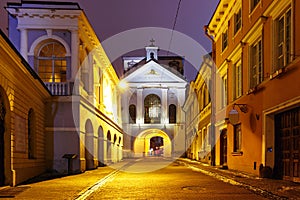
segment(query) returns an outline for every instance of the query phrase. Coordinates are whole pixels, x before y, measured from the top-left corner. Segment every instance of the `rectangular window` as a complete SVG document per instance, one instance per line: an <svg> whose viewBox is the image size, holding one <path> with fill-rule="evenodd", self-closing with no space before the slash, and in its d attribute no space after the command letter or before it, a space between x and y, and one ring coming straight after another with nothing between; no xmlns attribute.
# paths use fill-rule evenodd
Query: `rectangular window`
<svg viewBox="0 0 300 200"><path fill-rule="evenodd" d="M291 62L291 10L289 10L286 12L280 17L275 22L277 27L276 30L275 39L276 37L275 52L276 56L275 61L275 71L286 66L287 65Z"/></svg>
<svg viewBox="0 0 300 200"><path fill-rule="evenodd" d="M224 108L227 104L227 75L226 75L222 77L221 86L221 92L222 90L221 96L222 94L221 99L221 108Z"/></svg>
<svg viewBox="0 0 300 200"><path fill-rule="evenodd" d="M254 9L260 1L261 0L251 0L251 11L255 10Z"/></svg>
<svg viewBox="0 0 300 200"><path fill-rule="evenodd" d="M236 152L240 152L242 148L241 149L242 143L242 139L241 124L236 124L238 125L234 125L234 144L233 151Z"/></svg>
<svg viewBox="0 0 300 200"><path fill-rule="evenodd" d="M250 47L250 88L253 88L263 81L263 72L262 53L262 42L263 41L259 40Z"/></svg>
<svg viewBox="0 0 300 200"><path fill-rule="evenodd" d="M222 51L223 51L227 48L228 44L228 31L227 30L223 33L222 34Z"/></svg>
<svg viewBox="0 0 300 200"><path fill-rule="evenodd" d="M234 65L234 99L235 99L241 96L242 94L242 68L241 61L239 61L235 64Z"/></svg>
<svg viewBox="0 0 300 200"><path fill-rule="evenodd" d="M235 34L239 31L241 27L242 21L241 9L240 8L238 12L234 14L234 34Z"/></svg>

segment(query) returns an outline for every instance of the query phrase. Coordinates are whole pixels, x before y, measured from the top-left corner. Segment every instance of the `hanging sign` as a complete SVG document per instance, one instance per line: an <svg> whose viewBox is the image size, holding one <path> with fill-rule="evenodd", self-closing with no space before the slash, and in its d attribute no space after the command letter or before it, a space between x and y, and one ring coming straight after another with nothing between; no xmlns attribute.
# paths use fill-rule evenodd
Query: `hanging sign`
<svg viewBox="0 0 300 200"><path fill-rule="evenodd" d="M239 114L237 110L233 109L231 110L230 110L228 114L229 122L234 125L238 124L239 122Z"/></svg>

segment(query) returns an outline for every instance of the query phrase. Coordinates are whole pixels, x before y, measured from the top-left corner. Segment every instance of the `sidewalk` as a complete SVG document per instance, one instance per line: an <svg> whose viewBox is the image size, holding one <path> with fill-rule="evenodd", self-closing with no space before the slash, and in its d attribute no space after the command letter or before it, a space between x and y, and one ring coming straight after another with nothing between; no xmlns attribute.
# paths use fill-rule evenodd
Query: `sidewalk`
<svg viewBox="0 0 300 200"><path fill-rule="evenodd" d="M248 189L267 198L272 199L300 199L300 184L289 181L270 179L264 178L260 178L252 174L248 174L246 173L228 169L228 170L221 169L218 167L212 166L188 159L181 158L176 161L193 169L214 177L225 182L236 185L239 185Z"/></svg>
<svg viewBox="0 0 300 200"><path fill-rule="evenodd" d="M117 170L114 169L119 169L129 162L125 161L113 165L113 168L108 166L89 171L79 174L66 176L49 180L42 181L34 183L20 185L15 187L5 186L7 187L0 187L0 199L22 199L26 200L33 199L74 199L79 198L82 194L88 190L96 183L107 176L109 176Z"/></svg>

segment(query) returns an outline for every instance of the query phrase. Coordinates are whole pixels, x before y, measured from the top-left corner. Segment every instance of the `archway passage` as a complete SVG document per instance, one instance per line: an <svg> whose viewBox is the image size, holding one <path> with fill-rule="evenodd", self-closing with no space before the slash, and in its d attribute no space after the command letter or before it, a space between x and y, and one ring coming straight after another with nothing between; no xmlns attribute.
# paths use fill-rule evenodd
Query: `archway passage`
<svg viewBox="0 0 300 200"><path fill-rule="evenodd" d="M150 155L159 156L163 155L164 148L163 148L164 146L163 137L157 136L150 138L150 146L149 153Z"/></svg>
<svg viewBox="0 0 300 200"><path fill-rule="evenodd" d="M157 129L149 129L140 133L136 138L134 142L134 153L136 157L149 156L154 156L154 155L167 157L171 157L172 153L172 145L171 141L169 137L166 133L161 130ZM154 151L157 150L156 152Z"/></svg>

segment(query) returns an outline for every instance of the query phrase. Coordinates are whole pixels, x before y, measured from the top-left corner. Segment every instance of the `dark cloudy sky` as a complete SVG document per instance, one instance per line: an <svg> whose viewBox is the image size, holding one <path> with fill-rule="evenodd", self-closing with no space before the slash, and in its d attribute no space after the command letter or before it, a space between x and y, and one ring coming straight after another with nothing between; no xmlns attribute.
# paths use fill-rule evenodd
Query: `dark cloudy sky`
<svg viewBox="0 0 300 200"><path fill-rule="evenodd" d="M165 28L171 30L173 28L178 6L180 0L55 0L58 1L78 2L80 6L84 11L88 18L101 42L105 41L115 35L123 32L129 30L146 27L156 27ZM176 23L175 30L190 37L199 43L207 52L211 52L211 41L204 35L203 26L209 23L209 21L219 1L220 0L181 0ZM0 0L0 4L1 8L0 13L0 26L2 30L6 28L7 16L4 16L6 12L3 7L5 6L7 1L12 2L20 2L20 0ZM149 42L145 40L145 45L149 44ZM170 40L170 38L166 38L166 40ZM120 65L120 63L116 63L116 65Z"/></svg>

